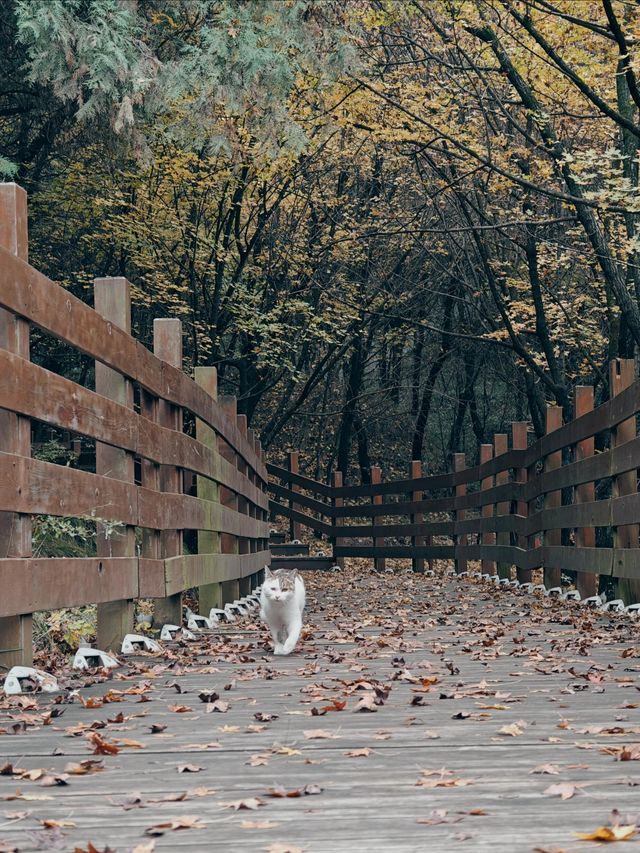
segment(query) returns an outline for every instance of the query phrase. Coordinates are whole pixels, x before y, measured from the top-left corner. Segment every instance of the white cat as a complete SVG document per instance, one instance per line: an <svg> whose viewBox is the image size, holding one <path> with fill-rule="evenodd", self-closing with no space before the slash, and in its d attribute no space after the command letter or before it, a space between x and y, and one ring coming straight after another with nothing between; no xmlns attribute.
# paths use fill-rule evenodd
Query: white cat
<svg viewBox="0 0 640 853"><path fill-rule="evenodd" d="M288 655L294 650L302 627L302 616L305 603L305 588L304 583L297 569L290 570L282 569L271 572L270 568L265 566L265 576L260 595L260 618L270 629L274 643L274 655Z"/></svg>

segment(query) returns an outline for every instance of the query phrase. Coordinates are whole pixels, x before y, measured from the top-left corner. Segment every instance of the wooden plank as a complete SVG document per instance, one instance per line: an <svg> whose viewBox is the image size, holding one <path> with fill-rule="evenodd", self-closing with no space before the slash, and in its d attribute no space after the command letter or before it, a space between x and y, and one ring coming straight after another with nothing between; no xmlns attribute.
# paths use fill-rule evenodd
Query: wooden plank
<svg viewBox="0 0 640 853"><path fill-rule="evenodd" d="M138 597L138 559L134 557L96 557L92 558L44 558L0 559L0 586L4 591L0 603L0 617L18 613L57 609Z"/></svg>
<svg viewBox="0 0 640 853"><path fill-rule="evenodd" d="M293 512L287 505L272 500L269 502L270 510L275 515L281 515L285 517L290 517L290 515L295 514L295 520L313 530L315 530L330 537L334 528L314 517L308 515L299 511Z"/></svg>
<svg viewBox="0 0 640 853"><path fill-rule="evenodd" d="M336 547L336 556L345 556L373 558L396 557L404 557L408 558L423 557L431 559L453 559L455 555L454 545L447 546L437 545L418 547L396 545L374 546L356 546Z"/></svg>
<svg viewBox="0 0 640 853"><path fill-rule="evenodd" d="M0 184L0 265L3 257L25 263L28 259L27 200L25 190L13 183ZM16 664L31 664L33 655L31 614L27 611L15 611L0 621L0 663L4 668ZM30 515L11 512L0 512L0 557L29 557L32 552L32 535ZM0 451L18 454L27 458L31 453L31 437L30 420L0 408ZM0 308L0 351L6 350L26 360L30 358L29 324L14 312ZM10 578L9 591L13 584L19 584L19 578ZM14 286L19 292L22 282L15 282Z"/></svg>
<svg viewBox="0 0 640 853"><path fill-rule="evenodd" d="M333 515L332 508L329 504L310 497L302 493L282 486L274 482L269 482L269 491L282 501L286 501L290 503L294 498L298 506L307 508L323 516L330 517Z"/></svg>
<svg viewBox="0 0 640 853"><path fill-rule="evenodd" d="M244 554L213 554L183 555L164 560L167 595L176 594L183 590L195 586L201 586L216 583L225 583L236 582L241 578L247 577L261 570L265 564L269 562L268 550Z"/></svg>
<svg viewBox="0 0 640 853"><path fill-rule="evenodd" d="M435 535L440 536L453 536L455 527L454 522L449 521L443 522L424 522L418 523L397 524L345 525L340 528L341 538L379 538L383 539L389 537L416 537L421 539ZM425 542L420 544L428 545L431 543ZM330 528L335 532L336 528Z"/></svg>

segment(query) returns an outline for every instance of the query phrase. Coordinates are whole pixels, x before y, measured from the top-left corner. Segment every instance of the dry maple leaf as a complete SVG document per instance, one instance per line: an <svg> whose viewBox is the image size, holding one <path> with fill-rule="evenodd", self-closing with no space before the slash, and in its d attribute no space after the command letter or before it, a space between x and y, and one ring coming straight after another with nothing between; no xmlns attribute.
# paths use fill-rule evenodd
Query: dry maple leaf
<svg viewBox="0 0 640 853"><path fill-rule="evenodd" d="M268 848L263 848L269 853L303 853L303 848L279 842L272 843Z"/></svg>
<svg viewBox="0 0 640 853"><path fill-rule="evenodd" d="M306 739L338 739L340 736L336 733L321 729L314 729L310 730L304 730L303 734Z"/></svg>
<svg viewBox="0 0 640 853"><path fill-rule="evenodd" d="M73 828L77 826L76 822L65 820L44 819L40 821L46 829L61 828Z"/></svg>
<svg viewBox="0 0 640 853"><path fill-rule="evenodd" d="M345 752L344 754L349 757L359 758L360 757L367 757L374 751L370 748L367 747L363 748L355 749Z"/></svg>
<svg viewBox="0 0 640 853"><path fill-rule="evenodd" d="M557 783L551 785L544 790L543 794L549 796L560 796L563 801L571 798L579 791L581 786L570 783Z"/></svg>
<svg viewBox="0 0 640 853"><path fill-rule="evenodd" d="M0 801L12 801L16 800L31 801L38 801L53 800L54 798L48 795L28 794L23 794L20 789L16 789L15 793L3 795L0 796Z"/></svg>
<svg viewBox="0 0 640 853"><path fill-rule="evenodd" d="M184 705L168 705L167 707L169 711L176 713L183 713L190 712L193 710L191 707Z"/></svg>
<svg viewBox="0 0 640 853"><path fill-rule="evenodd" d="M637 826L633 824L629 825L612 827L601 826L590 833L577 832L574 834L583 840L590 841L600 841L607 842L626 841L632 839L635 835L637 831Z"/></svg>
<svg viewBox="0 0 640 853"><path fill-rule="evenodd" d="M144 842L137 845L132 849L131 853L154 853L155 849L155 840L152 839L148 841Z"/></svg>
<svg viewBox="0 0 640 853"><path fill-rule="evenodd" d="M251 830L256 829L269 829L274 828L280 825L279 823L269 820L257 821L243 820L240 824L241 829L247 829Z"/></svg>
<svg viewBox="0 0 640 853"><path fill-rule="evenodd" d="M177 769L179 773L194 773L199 772L205 769L205 768L197 765L188 763L189 764L178 765Z"/></svg>
<svg viewBox="0 0 640 853"><path fill-rule="evenodd" d="M110 755L116 754L120 751L120 747L113 743L109 742L98 733L94 731L86 733L87 740L94 746L93 754Z"/></svg>
<svg viewBox="0 0 640 853"><path fill-rule="evenodd" d="M296 798L311 795L316 795L322 793L322 789L319 785L311 784L298 789L287 790L282 786L277 785L267 791L265 795L275 798Z"/></svg>
<svg viewBox="0 0 640 853"><path fill-rule="evenodd" d="M555 765L549 763L545 764L538 765L528 772L531 774L540 774L557 775L560 773L560 769Z"/></svg>
<svg viewBox="0 0 640 853"><path fill-rule="evenodd" d="M198 816L184 816L172 820L150 826L145 830L145 834L155 836L159 836L164 834L168 831L172 831L184 829L202 829L206 828L206 824L202 823Z"/></svg>
<svg viewBox="0 0 640 853"><path fill-rule="evenodd" d="M254 810L266 804L257 797L252 798L250 798L227 802L222 803L223 807L231 808L235 810Z"/></svg>
<svg viewBox="0 0 640 853"><path fill-rule="evenodd" d="M522 735L524 730L516 723L511 724L501 727L498 731L498 733L514 737L517 736Z"/></svg>
<svg viewBox="0 0 640 853"><path fill-rule="evenodd" d="M86 775L90 773L99 772L105 769L102 759L86 759L78 763L74 762L69 762L66 764L64 769L65 773L73 775Z"/></svg>

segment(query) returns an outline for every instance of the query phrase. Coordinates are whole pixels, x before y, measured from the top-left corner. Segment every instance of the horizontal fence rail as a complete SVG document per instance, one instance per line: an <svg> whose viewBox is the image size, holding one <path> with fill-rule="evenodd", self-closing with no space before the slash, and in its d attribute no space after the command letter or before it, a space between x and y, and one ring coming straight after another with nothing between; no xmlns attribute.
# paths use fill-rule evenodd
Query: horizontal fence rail
<svg viewBox="0 0 640 853"><path fill-rule="evenodd" d="M4 665L31 660L31 615L35 611L98 603L98 642L101 648L114 647L133 625L133 600L141 596L155 599L156 621L182 622L181 592L198 585L201 609L219 605L252 588L269 557L267 473L260 443L242 415L237 415L235 398L218 397L215 368L196 368L193 380L182 371L182 333L180 320L154 320L154 353L130 336L130 285L124 278L96 279L93 309L28 265L26 194L16 184L0 184L0 590L0 662ZM33 528L45 517L72 519L95 525L95 556L52 557L33 554ZM89 388L30 361L30 334L35 328L94 361L95 388ZM89 471L32 457L33 433L39 423L96 446Z"/></svg>
<svg viewBox="0 0 640 853"><path fill-rule="evenodd" d="M611 578L612 594L628 603L640 602L640 495L637 491L637 475L640 464L640 437L636 437L636 417L640 410L640 382L634 380L633 360L616 360L610 364L612 398L594 410L592 387L580 386L576 389L573 419L563 425L560 407L547 407L547 434L529 445L527 423L512 423L511 435L497 434L492 444L481 445L480 464L466 468L464 454L455 454L452 473L423 477L420 462L412 462L410 478L376 483L378 469L372 469L371 484L344 486L336 476L330 486L297 473L297 455L292 455L287 466L268 465L271 497L269 506L272 517L283 516L293 525L305 526L332 540L334 557L372 557L377 568L383 568L385 558L410 558L416 572L437 559L453 560L458 574L467 570L468 561L479 561L482 571L509 579L514 566L518 581L531 581L533 570L541 570L546 587L560 586L563 572L576 573L576 584L582 596L597 594L600 576Z"/></svg>

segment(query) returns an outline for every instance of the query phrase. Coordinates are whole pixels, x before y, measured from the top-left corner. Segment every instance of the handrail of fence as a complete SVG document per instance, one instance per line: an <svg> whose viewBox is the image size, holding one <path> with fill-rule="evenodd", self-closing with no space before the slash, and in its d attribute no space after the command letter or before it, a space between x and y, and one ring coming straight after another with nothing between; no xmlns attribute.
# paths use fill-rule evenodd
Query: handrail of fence
<svg viewBox="0 0 640 853"><path fill-rule="evenodd" d="M94 283L94 309L48 279L28 264L26 194L17 184L0 184L0 590L0 661L4 666L32 659L31 614L39 610L98 603L98 642L101 648L114 648L133 624L133 600L140 597L155 599L156 621L181 623L181 591L198 585L201 611L252 589L269 558L267 474L260 442L236 409L235 398L218 397L215 367L196 367L194 380L182 371L182 331L179 319L154 320L154 353L130 336L130 286L125 278L97 279ZM32 526L38 516L68 517L96 524L96 555L71 558L41 557L33 555ZM94 470L81 470L32 457L32 427L39 422L95 442ZM30 333L34 327L95 361L94 390L30 361ZM190 531L190 549L185 548L185 531Z"/></svg>
<svg viewBox="0 0 640 853"><path fill-rule="evenodd" d="M424 570L426 561L453 560L457 574L466 571L468 561L480 561L482 572L509 578L513 566L519 582L530 582L533 570L540 568L547 588L560 586L563 572L576 572L576 585L582 597L597 594L600 575L611 577L615 595L627 603L640 602L640 495L637 491L637 472L640 467L640 437L636 436L636 416L640 411L640 381L634 380L634 361L618 358L610 364L611 399L594 410L593 387L576 387L573 418L563 425L563 411L557 406L547 406L545 435L529 445L527 423L512 423L510 442L507 433L494 435L494 442L480 447L480 464L466 468L464 454L455 454L453 472L423 477L420 462L411 462L410 478L379 483L379 469L372 469L371 484L343 486L338 478L330 485L316 482L298 473L298 455L291 454L287 467L268 465L271 492L270 513L287 517L292 525L304 525L331 539L335 557L373 557L377 568L383 568L385 558L411 558L415 572Z"/></svg>

